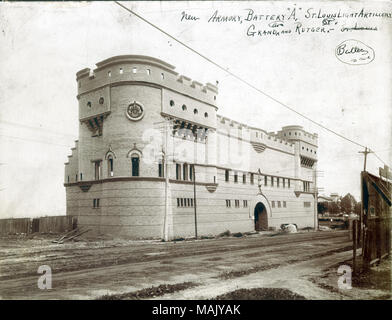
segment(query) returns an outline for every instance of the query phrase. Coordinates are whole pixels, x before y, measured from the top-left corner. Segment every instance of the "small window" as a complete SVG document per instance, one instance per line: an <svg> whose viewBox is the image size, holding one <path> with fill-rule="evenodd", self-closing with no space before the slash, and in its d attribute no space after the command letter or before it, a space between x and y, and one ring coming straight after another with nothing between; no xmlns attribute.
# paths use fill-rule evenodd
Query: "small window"
<svg viewBox="0 0 392 320"><path fill-rule="evenodd" d="M254 174L252 173L250 173L250 183L253 184L254 184Z"/></svg>
<svg viewBox="0 0 392 320"><path fill-rule="evenodd" d="M286 201L283 201L283 207L286 208L287 206Z"/></svg>
<svg viewBox="0 0 392 320"><path fill-rule="evenodd" d="M102 105L104 102L104 98L102 97L100 97L99 101L99 105L100 103Z"/></svg>
<svg viewBox="0 0 392 320"><path fill-rule="evenodd" d="M208 113L206 111L204 114L205 119L206 118L208 118Z"/></svg>
<svg viewBox="0 0 392 320"><path fill-rule="evenodd" d="M277 201L278 208L281 208L281 201Z"/></svg>
<svg viewBox="0 0 392 320"><path fill-rule="evenodd" d="M281 178L277 177L277 187L281 186L280 185L280 179Z"/></svg>
<svg viewBox="0 0 392 320"><path fill-rule="evenodd" d="M185 111L187 110L187 108L185 104L183 105L182 106L182 110Z"/></svg>
<svg viewBox="0 0 392 320"><path fill-rule="evenodd" d="M68 184L70 181L69 174L67 178Z"/></svg>
<svg viewBox="0 0 392 320"><path fill-rule="evenodd" d="M158 173L159 177L164 177L164 163L162 159L158 164Z"/></svg>
<svg viewBox="0 0 392 320"><path fill-rule="evenodd" d="M94 197L93 202L93 208L96 208L96 200Z"/></svg>
<svg viewBox="0 0 392 320"><path fill-rule="evenodd" d="M111 155L108 158L108 173L110 174L107 174L111 177L113 177L114 173L114 169L113 171L114 167L113 158Z"/></svg>
<svg viewBox="0 0 392 320"><path fill-rule="evenodd" d="M193 198L190 199L191 205L192 208L193 206Z"/></svg>
<svg viewBox="0 0 392 320"><path fill-rule="evenodd" d="M172 108L175 104L174 100L170 100L170 105Z"/></svg>
<svg viewBox="0 0 392 320"><path fill-rule="evenodd" d="M273 188L274 184L274 178L275 177L271 176L271 185Z"/></svg>
<svg viewBox="0 0 392 320"><path fill-rule="evenodd" d="M231 200L226 200L226 207L229 207L227 208L231 207Z"/></svg>
<svg viewBox="0 0 392 320"><path fill-rule="evenodd" d="M108 71L108 77L111 77L111 71Z"/></svg>
<svg viewBox="0 0 392 320"><path fill-rule="evenodd" d="M216 100L216 96L214 96L214 100Z"/></svg>
<svg viewBox="0 0 392 320"><path fill-rule="evenodd" d="M132 73L135 73L133 74L137 73L137 68L135 67L132 68Z"/></svg>
<svg viewBox="0 0 392 320"><path fill-rule="evenodd" d="M132 176L137 177L135 176L139 176L139 170L140 160L138 155L137 154L133 154L131 157L132 171Z"/></svg>
<svg viewBox="0 0 392 320"><path fill-rule="evenodd" d="M283 180L283 188L285 188L285 184L286 184L285 181L286 183L286 179L284 177Z"/></svg>
<svg viewBox="0 0 392 320"><path fill-rule="evenodd" d="M183 179L184 181L188 180L188 164L184 163L186 164L183 164Z"/></svg>
<svg viewBox="0 0 392 320"><path fill-rule="evenodd" d="M83 179L83 175L84 174L80 173L80 181L84 180Z"/></svg>
<svg viewBox="0 0 392 320"><path fill-rule="evenodd" d="M78 175L76 173L75 178L76 183L78 180Z"/></svg>
<svg viewBox="0 0 392 320"><path fill-rule="evenodd" d="M97 202L97 207L100 207L100 199L98 197Z"/></svg>
<svg viewBox="0 0 392 320"><path fill-rule="evenodd" d="M198 114L198 110L197 109L193 109L195 110L193 111L196 116Z"/></svg>
<svg viewBox="0 0 392 320"><path fill-rule="evenodd" d="M177 207L180 207L180 200L181 199L177 198Z"/></svg>
<svg viewBox="0 0 392 320"><path fill-rule="evenodd" d="M264 185L267 186L268 184L268 177L266 176L264 176Z"/></svg>
<svg viewBox="0 0 392 320"><path fill-rule="evenodd" d="M164 77L164 73L161 73L161 78L163 81Z"/></svg>
<svg viewBox="0 0 392 320"><path fill-rule="evenodd" d="M149 69L146 70L147 74L147 75L151 75L151 70Z"/></svg>
<svg viewBox="0 0 392 320"><path fill-rule="evenodd" d="M290 179L288 179L288 188L290 188Z"/></svg>
<svg viewBox="0 0 392 320"><path fill-rule="evenodd" d="M192 181L193 181L194 166L195 165L190 165L189 168L189 180Z"/></svg>
<svg viewBox="0 0 392 320"><path fill-rule="evenodd" d="M120 75L121 74L123 74L123 69L121 67L119 70Z"/></svg>
<svg viewBox="0 0 392 320"><path fill-rule="evenodd" d="M248 201L247 200L243 200L243 207L246 208L248 207Z"/></svg>
<svg viewBox="0 0 392 320"><path fill-rule="evenodd" d="M92 105L90 101L87 102L87 107L90 108L91 108Z"/></svg>
<svg viewBox="0 0 392 320"><path fill-rule="evenodd" d="M307 207L311 207L311 203L309 202L304 202L304 207L309 208Z"/></svg>
<svg viewBox="0 0 392 320"><path fill-rule="evenodd" d="M234 182L237 183L238 181L238 174L236 171L234 174Z"/></svg>
<svg viewBox="0 0 392 320"><path fill-rule="evenodd" d="M225 181L228 182L229 180L229 170L225 170Z"/></svg>
<svg viewBox="0 0 392 320"><path fill-rule="evenodd" d="M245 185L246 181L246 174L243 174L243 182Z"/></svg>
<svg viewBox="0 0 392 320"><path fill-rule="evenodd" d="M181 207L185 206L184 205L183 200L183 198L180 199Z"/></svg>
<svg viewBox="0 0 392 320"><path fill-rule="evenodd" d="M178 164L177 162L176 167L176 180L180 180L181 176L181 164Z"/></svg>

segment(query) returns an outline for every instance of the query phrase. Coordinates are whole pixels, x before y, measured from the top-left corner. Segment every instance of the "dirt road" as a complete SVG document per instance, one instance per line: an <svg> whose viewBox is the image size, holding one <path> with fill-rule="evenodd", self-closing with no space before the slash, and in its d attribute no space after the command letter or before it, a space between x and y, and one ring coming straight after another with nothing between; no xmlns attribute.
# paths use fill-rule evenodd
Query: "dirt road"
<svg viewBox="0 0 392 320"><path fill-rule="evenodd" d="M39 240L0 240L0 299L92 299L109 294L125 293L163 284L176 284L193 281L197 286L161 297L185 299L196 298L211 298L234 288L251 287L262 283L279 287L292 282L291 287L296 287L307 298L325 298L329 294L332 299L337 296L314 286L313 290L305 290L304 279L321 268L350 258L351 254L348 231L330 231L280 235L272 237L267 235L254 235L241 238L225 238L205 240L174 242L144 241L104 241L68 243L62 245L52 244L49 239ZM52 271L52 290L39 290L37 284L38 277L37 270L40 265L49 265Z"/></svg>

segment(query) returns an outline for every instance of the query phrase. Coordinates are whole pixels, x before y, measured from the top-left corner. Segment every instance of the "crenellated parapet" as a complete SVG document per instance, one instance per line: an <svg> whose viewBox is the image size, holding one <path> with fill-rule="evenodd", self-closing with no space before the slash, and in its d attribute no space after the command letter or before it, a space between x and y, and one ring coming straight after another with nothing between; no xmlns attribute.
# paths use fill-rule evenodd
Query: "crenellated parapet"
<svg viewBox="0 0 392 320"><path fill-rule="evenodd" d="M175 71L175 67L161 60L147 56L137 55L121 55L104 60L96 64L97 68L93 70L86 68L79 71L76 75L76 79L78 83L78 99L92 91L106 87L130 83L145 83L153 86L164 87L168 89L194 98L216 107L216 99L218 91L217 87L210 83L204 85L185 76L179 74ZM91 101L92 104L97 104L99 101Z"/></svg>

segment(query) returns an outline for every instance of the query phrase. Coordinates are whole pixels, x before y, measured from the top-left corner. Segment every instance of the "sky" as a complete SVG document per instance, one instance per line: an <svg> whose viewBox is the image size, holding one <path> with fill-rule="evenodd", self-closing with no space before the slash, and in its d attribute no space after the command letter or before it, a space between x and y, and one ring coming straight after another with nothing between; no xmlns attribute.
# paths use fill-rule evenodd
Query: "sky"
<svg viewBox="0 0 392 320"><path fill-rule="evenodd" d="M86 67L94 69L96 63L112 56L126 54L138 54L156 57L176 66L176 71L202 83L219 81L219 94L217 100L219 114L268 131L277 131L287 125L302 125L306 131L319 134L318 164L320 193L328 195L334 191L342 195L350 192L358 201L360 197L359 175L363 167L363 148L328 132L247 86L131 14L113 2L2 3L0 9L0 217L27 217L65 214L64 165L78 135L78 114L76 72ZM306 13L351 12L357 12L363 8L371 11L392 13L391 3L379 1L334 2L251 2L185 1L173 2L122 2L122 3L175 37L286 105L346 137L370 148L389 166L392 162L391 97L392 74L391 68L392 18L332 18L333 30L329 32L305 32L300 34L294 31L299 22L304 27L320 27L323 19L305 17ZM335 48L344 41L354 39L373 49L375 59L369 63L360 65L344 64L335 54ZM248 36L246 31L253 23L256 30L273 30L266 15L279 15L291 34ZM385 165L371 153L367 161L367 170L378 175L378 167ZM378 30L353 30L342 32L341 27L351 27L357 24ZM256 21L247 21L249 8L262 17ZM220 23L212 18L218 15L234 17L229 21ZM194 20L183 19L184 14L198 18ZM295 20L287 20L295 8Z"/></svg>

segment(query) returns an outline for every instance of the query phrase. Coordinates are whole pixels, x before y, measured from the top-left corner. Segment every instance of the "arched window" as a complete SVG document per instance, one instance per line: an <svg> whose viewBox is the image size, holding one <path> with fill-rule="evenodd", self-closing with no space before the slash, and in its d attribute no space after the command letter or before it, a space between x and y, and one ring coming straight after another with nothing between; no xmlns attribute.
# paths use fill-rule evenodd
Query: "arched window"
<svg viewBox="0 0 392 320"><path fill-rule="evenodd" d="M138 154L135 153L131 155L132 171L132 176L139 176L139 170L140 158Z"/></svg>
<svg viewBox="0 0 392 320"><path fill-rule="evenodd" d="M109 155L107 159L108 163L108 175L109 177L113 177L114 173L114 163L113 156L111 155Z"/></svg>

